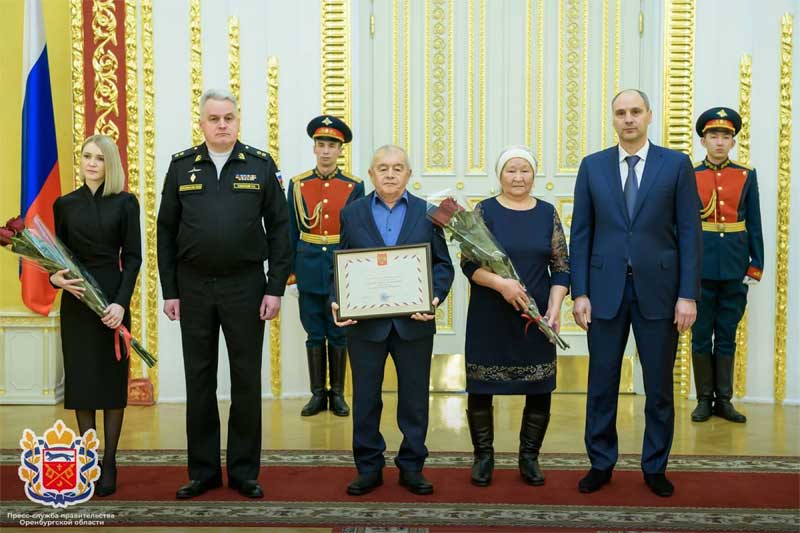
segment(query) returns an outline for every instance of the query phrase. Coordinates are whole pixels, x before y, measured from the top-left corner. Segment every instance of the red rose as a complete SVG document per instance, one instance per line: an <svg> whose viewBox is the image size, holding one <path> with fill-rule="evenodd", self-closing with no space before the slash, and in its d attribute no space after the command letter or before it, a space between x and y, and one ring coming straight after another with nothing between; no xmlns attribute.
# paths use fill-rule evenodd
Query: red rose
<svg viewBox="0 0 800 533"><path fill-rule="evenodd" d="M464 208L459 205L453 198L445 198L439 205L429 216L429 217L434 224L440 227L444 227L449 223L456 212L464 211Z"/></svg>
<svg viewBox="0 0 800 533"><path fill-rule="evenodd" d="M7 246L11 244L11 239L15 236L14 232L5 228L0 228L0 246Z"/></svg>
<svg viewBox="0 0 800 533"><path fill-rule="evenodd" d="M15 234L21 233L25 228L25 224L23 219L19 216L9 220L6 224L6 228L10 230Z"/></svg>

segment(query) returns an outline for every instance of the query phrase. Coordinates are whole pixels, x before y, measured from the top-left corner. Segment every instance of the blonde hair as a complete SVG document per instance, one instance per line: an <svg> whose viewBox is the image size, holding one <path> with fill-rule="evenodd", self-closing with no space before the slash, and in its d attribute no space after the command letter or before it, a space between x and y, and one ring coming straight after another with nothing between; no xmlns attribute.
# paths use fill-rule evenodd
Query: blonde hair
<svg viewBox="0 0 800 533"><path fill-rule="evenodd" d="M103 196L108 196L113 194L117 194L123 191L125 183L125 177L118 148L115 142L108 136L100 134L89 136L81 146L81 155L87 145L91 143L96 145L100 150L103 156L105 173L104 178L104 187ZM85 177L81 166L80 172L80 176L85 182Z"/></svg>

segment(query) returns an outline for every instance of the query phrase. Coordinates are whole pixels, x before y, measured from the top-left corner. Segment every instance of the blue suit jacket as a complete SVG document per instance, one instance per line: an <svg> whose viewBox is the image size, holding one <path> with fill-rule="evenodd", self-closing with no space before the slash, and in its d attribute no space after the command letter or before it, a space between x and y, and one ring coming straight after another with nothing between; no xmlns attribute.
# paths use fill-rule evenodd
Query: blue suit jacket
<svg viewBox="0 0 800 533"><path fill-rule="evenodd" d="M571 282L573 298L585 295L590 298L593 318L610 319L615 317L622 301L629 257L633 271L633 280L641 312L646 319L664 319L673 317L677 298L699 299L702 262L702 235L698 212L700 204L692 163L686 155L651 143L637 196L633 219L629 219L623 196L617 146L589 155L582 160L575 185L573 217L570 232L570 252Z"/></svg>
<svg viewBox="0 0 800 533"><path fill-rule="evenodd" d="M396 245L431 243L433 295L443 302L450 290L454 277L454 270L442 230L430 222L426 215L426 202L408 192L408 207ZM374 221L371 208L374 192L347 205L340 213L340 249L352 249L382 247L386 246ZM393 324L401 339L412 340L434 335L436 331L435 321L422 322L402 317L363 320L345 328L347 335L369 341L378 342L388 338ZM331 282L331 300L335 301L335 288Z"/></svg>

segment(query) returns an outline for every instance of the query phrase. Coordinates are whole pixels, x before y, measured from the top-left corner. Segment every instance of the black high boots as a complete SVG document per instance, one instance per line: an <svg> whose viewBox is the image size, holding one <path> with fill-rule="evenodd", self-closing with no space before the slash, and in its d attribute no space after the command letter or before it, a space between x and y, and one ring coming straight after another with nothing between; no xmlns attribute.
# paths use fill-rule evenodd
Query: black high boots
<svg viewBox="0 0 800 533"><path fill-rule="evenodd" d="M714 371L711 354L692 353L692 361L697 397L697 405L691 415L692 421L701 422L708 420L712 414L712 405L714 394Z"/></svg>
<svg viewBox="0 0 800 533"><path fill-rule="evenodd" d="M520 434L519 459L519 468L521 476L526 483L537 486L545 483L545 477L540 468L538 461L539 453L550 419L550 415L533 411L526 408L523 412Z"/></svg>
<svg viewBox="0 0 800 533"><path fill-rule="evenodd" d="M308 403L304 406L301 412L301 416L312 416L327 409L328 401L325 388L326 382L326 359L325 346L321 346L307 347L308 366L312 396Z"/></svg>
<svg viewBox="0 0 800 533"><path fill-rule="evenodd" d="M483 409L467 410L467 418L474 451L474 457L471 474L471 481L474 485L483 487L488 486L491 482L494 464L494 457L493 440L494 436L493 425L493 412L491 407Z"/></svg>
<svg viewBox="0 0 800 533"><path fill-rule="evenodd" d="M347 350L345 346L328 346L328 356L330 368L330 382L329 401L330 409L334 415L343 417L349 415L350 409L344 398L344 385L347 366Z"/></svg>
<svg viewBox="0 0 800 533"><path fill-rule="evenodd" d="M735 423L746 423L746 417L737 411L731 402L733 392L734 356L727 357L715 355L715 392L714 413L715 415Z"/></svg>

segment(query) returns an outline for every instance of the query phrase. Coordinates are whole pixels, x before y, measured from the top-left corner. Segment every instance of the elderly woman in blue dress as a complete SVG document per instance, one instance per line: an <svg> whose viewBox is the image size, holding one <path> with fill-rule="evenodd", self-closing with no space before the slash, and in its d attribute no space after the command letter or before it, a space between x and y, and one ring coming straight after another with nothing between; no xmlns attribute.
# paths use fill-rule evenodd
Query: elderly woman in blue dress
<svg viewBox="0 0 800 533"><path fill-rule="evenodd" d="M474 453L471 482L479 486L488 486L491 481L494 462L494 432L492 399L494 395L525 395L525 402L520 429L519 468L523 480L532 485L542 485L545 480L537 460L550 418L551 394L556 384L556 349L537 328L531 327L525 333L525 321L519 316L529 303L528 293L532 296L540 312L555 330L559 330L562 303L568 291L569 279L568 248L557 211L552 204L530 196L538 163L531 151L525 146L512 146L502 150L495 167L502 193L477 204L488 228L510 258L525 285L521 286L517 281L503 278L469 261L462 261L462 270L470 281L471 289L466 331L466 367L468 402L467 414Z"/></svg>

